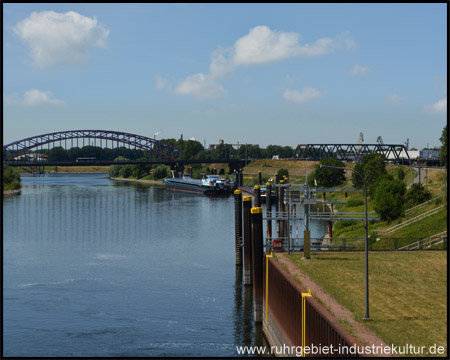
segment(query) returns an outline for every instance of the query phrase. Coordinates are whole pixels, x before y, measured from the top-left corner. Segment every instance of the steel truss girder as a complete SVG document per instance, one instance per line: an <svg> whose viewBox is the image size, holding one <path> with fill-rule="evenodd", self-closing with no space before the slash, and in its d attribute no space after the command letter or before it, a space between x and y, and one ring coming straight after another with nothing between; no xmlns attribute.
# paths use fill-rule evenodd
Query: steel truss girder
<svg viewBox="0 0 450 360"><path fill-rule="evenodd" d="M330 157L345 161L354 160L359 161L365 154L378 153L383 154L387 160L391 154L393 156L395 161L400 160L400 156L403 152L409 161L409 155L404 145L396 144L299 144L295 150L293 157L297 159L319 160Z"/></svg>
<svg viewBox="0 0 450 360"><path fill-rule="evenodd" d="M32 149L43 145L65 140L85 138L86 139L98 139L115 141L135 147L135 149L140 149L146 151L151 151L156 154L159 158L163 158L173 160L182 160L182 150L173 146L154 139L139 135L122 132L103 130L70 130L39 135L27 138L7 144L3 148L3 161L7 161ZM180 155L175 159L176 153Z"/></svg>

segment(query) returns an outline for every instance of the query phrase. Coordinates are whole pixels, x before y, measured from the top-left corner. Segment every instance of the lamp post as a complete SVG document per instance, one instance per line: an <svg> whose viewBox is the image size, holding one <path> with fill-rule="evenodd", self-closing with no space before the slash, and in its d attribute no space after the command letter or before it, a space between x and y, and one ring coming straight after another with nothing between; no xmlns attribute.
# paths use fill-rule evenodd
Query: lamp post
<svg viewBox="0 0 450 360"><path fill-rule="evenodd" d="M365 316L362 320L371 320L369 316L369 289L368 266L368 223L367 200L367 188L366 183L363 176L357 171L351 168L343 167L339 167L324 165L320 165L320 168L339 169L345 170L349 170L358 174L363 182L364 186L365 206Z"/></svg>

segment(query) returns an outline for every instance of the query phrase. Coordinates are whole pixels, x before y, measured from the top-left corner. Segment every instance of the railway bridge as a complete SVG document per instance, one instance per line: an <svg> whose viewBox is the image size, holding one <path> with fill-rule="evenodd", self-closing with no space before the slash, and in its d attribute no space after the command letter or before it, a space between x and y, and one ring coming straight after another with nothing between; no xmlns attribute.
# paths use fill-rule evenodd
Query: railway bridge
<svg viewBox="0 0 450 360"><path fill-rule="evenodd" d="M106 130L69 130L38 135L13 142L3 147L3 163L12 166L77 166L141 164L165 164L178 169L183 169L185 164L206 163L228 163L231 171L244 166L245 160L230 158L197 160L191 159L183 159L182 150L174 146L152 138L130 133Z"/></svg>

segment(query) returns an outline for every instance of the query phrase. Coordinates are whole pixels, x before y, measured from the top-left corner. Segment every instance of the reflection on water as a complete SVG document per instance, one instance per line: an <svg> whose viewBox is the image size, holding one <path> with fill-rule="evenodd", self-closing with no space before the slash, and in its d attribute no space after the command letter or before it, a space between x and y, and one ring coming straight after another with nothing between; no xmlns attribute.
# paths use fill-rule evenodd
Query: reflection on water
<svg viewBox="0 0 450 360"><path fill-rule="evenodd" d="M266 344L261 329L253 325L252 288L242 284L242 268L234 265L234 198L217 198L166 191L161 187L109 180L105 174L74 175L66 174L22 178L22 195L3 198L4 243L4 355L9 356L236 356L236 345Z"/></svg>

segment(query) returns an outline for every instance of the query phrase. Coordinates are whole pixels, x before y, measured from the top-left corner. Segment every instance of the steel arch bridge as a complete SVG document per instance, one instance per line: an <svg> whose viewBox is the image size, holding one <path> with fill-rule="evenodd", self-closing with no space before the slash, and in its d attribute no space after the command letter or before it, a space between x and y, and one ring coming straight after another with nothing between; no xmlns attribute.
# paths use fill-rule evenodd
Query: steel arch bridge
<svg viewBox="0 0 450 360"><path fill-rule="evenodd" d="M70 130L38 135L13 142L3 147L3 162L13 166L58 165L109 165L118 163L125 164L150 163L159 163L172 164L182 161L182 151L176 147L148 137L123 132L104 130Z"/></svg>
<svg viewBox="0 0 450 360"><path fill-rule="evenodd" d="M396 144L380 144L375 144L299 144L295 149L293 157L300 160L319 160L330 157L344 161L360 161L363 156L368 154L377 153L384 155L386 159L404 163L409 163L410 159L405 146Z"/></svg>

